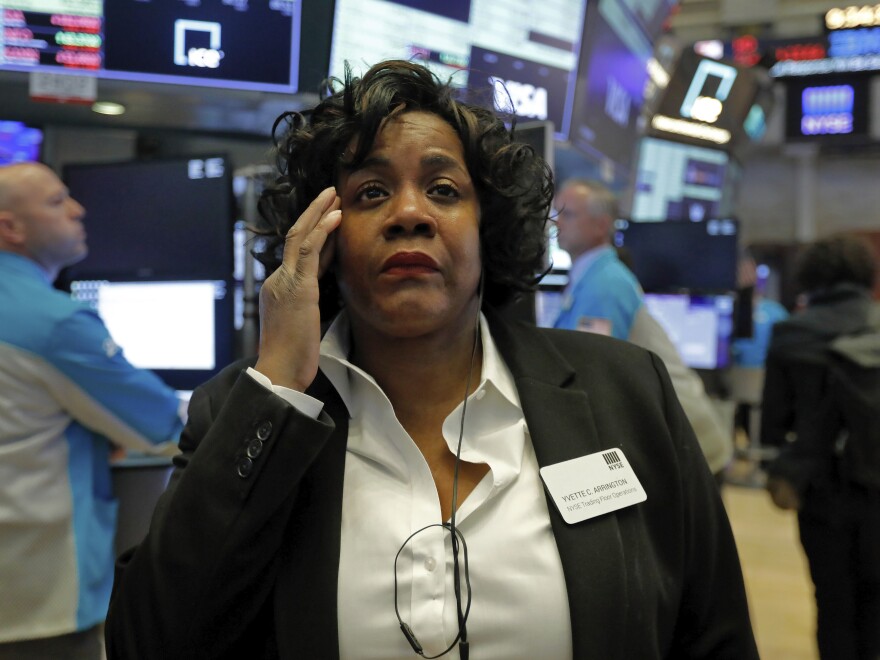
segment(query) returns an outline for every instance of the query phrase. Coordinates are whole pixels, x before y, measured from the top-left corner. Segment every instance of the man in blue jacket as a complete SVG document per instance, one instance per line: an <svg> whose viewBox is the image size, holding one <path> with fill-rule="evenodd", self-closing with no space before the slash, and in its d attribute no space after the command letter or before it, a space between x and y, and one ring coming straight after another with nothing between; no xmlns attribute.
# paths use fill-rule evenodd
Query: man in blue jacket
<svg viewBox="0 0 880 660"><path fill-rule="evenodd" d="M636 314L643 305L643 297L640 285L633 274L619 259L610 239L617 210L616 200L612 192L600 184L589 180L569 179L556 195L558 241L560 248L569 253L572 261L569 283L565 291L561 311L554 325L558 328L585 330L613 336L620 339L628 339Z"/></svg>
<svg viewBox="0 0 880 660"><path fill-rule="evenodd" d="M105 617L112 583L116 505L111 489L109 459L111 444L139 451L173 450L181 427L180 404L174 392L152 373L132 367L96 313L51 286L60 269L86 257L85 209L74 200L51 168L30 162L0 168L0 585L0 658L96 659L102 656L99 626Z"/></svg>

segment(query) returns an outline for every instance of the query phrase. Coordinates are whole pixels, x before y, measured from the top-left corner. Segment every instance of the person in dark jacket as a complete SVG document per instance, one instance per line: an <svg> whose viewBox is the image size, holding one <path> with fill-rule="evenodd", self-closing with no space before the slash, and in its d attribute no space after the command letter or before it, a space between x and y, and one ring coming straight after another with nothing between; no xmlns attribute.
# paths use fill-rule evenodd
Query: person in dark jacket
<svg viewBox="0 0 880 660"><path fill-rule="evenodd" d="M844 428L839 422L840 415L833 403L831 362L835 352L848 351L851 359L860 359L843 338L859 333L876 333L879 329L877 307L870 296L876 273L876 257L867 243L852 235L835 235L811 244L800 257L796 276L807 306L798 313L774 326L767 360L762 409L761 441L780 448L779 457L768 466L768 489L776 506L797 510L800 536L815 587L818 647L823 660L876 660L880 655L880 491L856 477L845 461Z"/></svg>
<svg viewBox="0 0 880 660"><path fill-rule="evenodd" d="M734 539L710 471L658 357L622 341L507 321L493 310L536 283L553 189L549 169L530 147L517 143L494 112L458 101L458 92L415 62L392 61L377 64L360 79L347 78L306 117L294 116L280 144L283 171L262 208L274 222L284 259L262 287L260 357L231 367L194 393L174 475L141 546L121 558L106 631L109 659L210 658L404 659L418 656L509 660L702 658L740 660L757 657ZM322 339L322 321L333 321Z"/></svg>

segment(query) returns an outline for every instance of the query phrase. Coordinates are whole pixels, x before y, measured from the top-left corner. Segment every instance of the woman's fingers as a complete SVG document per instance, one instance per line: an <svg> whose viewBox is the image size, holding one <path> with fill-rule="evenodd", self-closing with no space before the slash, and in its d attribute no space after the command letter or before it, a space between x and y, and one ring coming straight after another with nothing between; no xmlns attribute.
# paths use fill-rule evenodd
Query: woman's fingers
<svg viewBox="0 0 880 660"><path fill-rule="evenodd" d="M339 208L339 201L334 188L330 187L320 193L294 223L288 231L285 240L283 255L283 264L292 270L296 268L295 264L299 261L300 255L304 244L308 248L307 242L311 239L313 232L327 213Z"/></svg>

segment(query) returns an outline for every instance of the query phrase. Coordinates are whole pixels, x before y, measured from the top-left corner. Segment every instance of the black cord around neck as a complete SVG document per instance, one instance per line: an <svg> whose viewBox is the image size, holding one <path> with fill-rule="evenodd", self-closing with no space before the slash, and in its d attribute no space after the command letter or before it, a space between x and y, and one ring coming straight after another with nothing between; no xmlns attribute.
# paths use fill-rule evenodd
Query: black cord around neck
<svg viewBox="0 0 880 660"><path fill-rule="evenodd" d="M466 541L455 525L458 500L458 482L467 406L480 338L480 317L483 294L483 282L481 277L479 288L477 314L474 326L474 338L462 406L459 434L455 455L450 521L428 525L411 534L399 548L394 561L394 608L402 632L415 653L427 660L438 658L449 652L458 644L460 660L469 660L469 650L466 625L471 605L471 590ZM453 588L456 601L456 611L459 631L452 643L442 652L432 656L426 656L422 647L410 626L404 622L400 615L397 596L398 592L397 567L400 554L414 536L429 528L438 526L450 530L453 561ZM459 566L459 543L461 544L467 600L466 605L462 606L461 580Z"/></svg>

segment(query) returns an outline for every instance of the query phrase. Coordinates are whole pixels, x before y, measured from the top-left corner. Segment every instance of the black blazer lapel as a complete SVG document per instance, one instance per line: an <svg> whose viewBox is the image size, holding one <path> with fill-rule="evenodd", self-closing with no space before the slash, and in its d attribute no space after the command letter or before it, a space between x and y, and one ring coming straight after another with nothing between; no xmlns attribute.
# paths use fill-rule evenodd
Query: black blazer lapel
<svg viewBox="0 0 880 660"><path fill-rule="evenodd" d="M344 467L349 415L340 397L320 371L315 382L307 393L325 402L323 412L333 420L335 427L326 447L316 459L303 482L287 533L275 594L275 626L280 658L320 658L330 660L338 658L337 589L339 563Z"/></svg>
<svg viewBox="0 0 880 660"><path fill-rule="evenodd" d="M574 369L542 332L523 324L508 324L492 316L490 322L494 339L514 377L531 439L539 465L543 467L597 452L615 445L615 438L599 438L585 387L578 383ZM620 658L626 627L625 611L603 613L601 604L627 602L627 582L621 536L616 515L612 513L572 525L566 524L546 491L551 523L564 571L570 609L574 658Z"/></svg>

